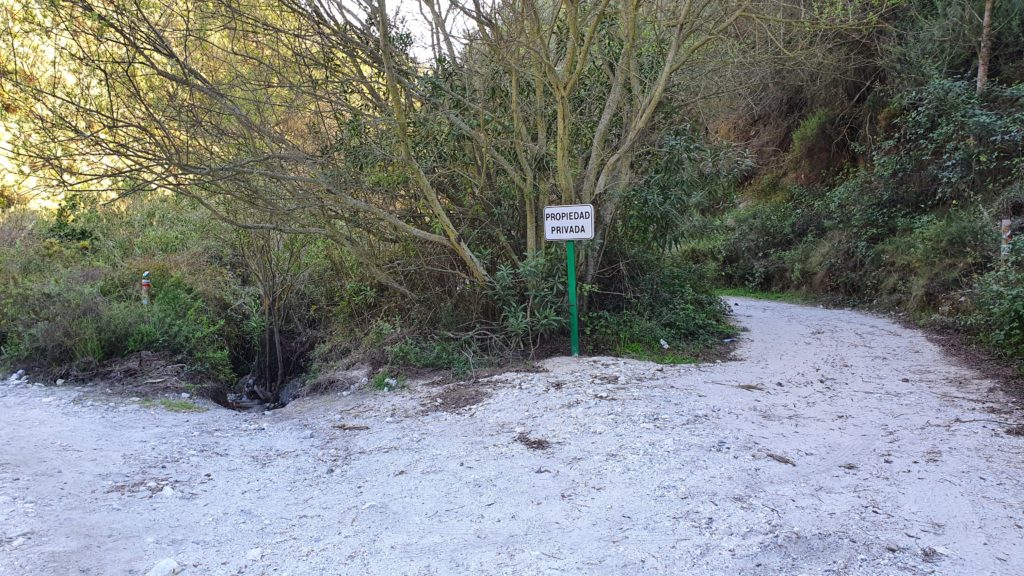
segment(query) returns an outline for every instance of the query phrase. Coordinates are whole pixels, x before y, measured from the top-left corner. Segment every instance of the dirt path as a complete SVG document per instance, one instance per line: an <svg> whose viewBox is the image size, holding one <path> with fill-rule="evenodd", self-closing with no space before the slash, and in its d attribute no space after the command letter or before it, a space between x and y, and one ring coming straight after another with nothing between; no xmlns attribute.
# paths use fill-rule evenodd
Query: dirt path
<svg viewBox="0 0 1024 576"><path fill-rule="evenodd" d="M746 327L735 362L674 368L608 358L548 360L546 374L505 374L477 385L482 402L452 412L430 408L449 407L453 396L427 386L396 393L362 391L305 399L270 414L238 414L215 408L200 414L173 413L95 391L0 382L0 575L143 574L161 558L172 557L192 575L241 574L467 574L908 575L1024 575L1024 438L1006 435L1001 421L1020 421L986 380L951 361L917 332L865 314L736 299L736 320Z"/></svg>

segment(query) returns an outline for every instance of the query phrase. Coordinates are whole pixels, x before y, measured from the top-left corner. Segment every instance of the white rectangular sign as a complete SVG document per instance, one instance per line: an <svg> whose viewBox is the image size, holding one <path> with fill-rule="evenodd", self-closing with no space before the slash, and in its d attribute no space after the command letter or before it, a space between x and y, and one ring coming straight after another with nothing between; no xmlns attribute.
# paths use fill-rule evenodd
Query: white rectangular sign
<svg viewBox="0 0 1024 576"><path fill-rule="evenodd" d="M594 210L592 204L578 205L546 206L544 210L544 220L545 240L550 241L587 240L594 238Z"/></svg>

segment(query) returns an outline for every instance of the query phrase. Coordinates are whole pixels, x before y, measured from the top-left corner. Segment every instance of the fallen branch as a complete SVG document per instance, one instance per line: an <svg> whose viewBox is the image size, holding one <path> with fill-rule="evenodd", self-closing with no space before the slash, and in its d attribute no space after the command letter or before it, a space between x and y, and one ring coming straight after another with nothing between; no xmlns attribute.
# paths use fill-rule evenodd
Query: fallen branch
<svg viewBox="0 0 1024 576"><path fill-rule="evenodd" d="M781 463L790 465L795 467L796 466L795 462L791 459L785 456L771 452L768 452L767 455L768 457Z"/></svg>
<svg viewBox="0 0 1024 576"><path fill-rule="evenodd" d="M978 422L993 423L1008 426L1015 426L1016 424L1009 422L1000 420L990 419L972 419L964 420L957 417L945 425L948 426L953 424L964 423L971 423Z"/></svg>
<svg viewBox="0 0 1024 576"><path fill-rule="evenodd" d="M370 428L365 425L353 424L343 423L339 423L332 426L335 428L341 430L350 431L367 430Z"/></svg>

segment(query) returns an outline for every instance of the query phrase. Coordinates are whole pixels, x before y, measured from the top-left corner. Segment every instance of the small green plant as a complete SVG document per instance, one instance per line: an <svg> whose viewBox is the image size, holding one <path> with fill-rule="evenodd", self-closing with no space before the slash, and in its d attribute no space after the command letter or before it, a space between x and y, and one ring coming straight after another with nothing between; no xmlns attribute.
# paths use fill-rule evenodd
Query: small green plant
<svg viewBox="0 0 1024 576"><path fill-rule="evenodd" d="M365 345L370 346L379 346L385 343L387 340L400 331L400 325L397 321L391 322L381 319L373 322L369 330L365 339Z"/></svg>
<svg viewBox="0 0 1024 576"><path fill-rule="evenodd" d="M388 370L381 370L374 375L369 384L375 389L382 391L392 391L400 389L404 389L407 385L407 380L403 375L399 374L392 376Z"/></svg>
<svg viewBox="0 0 1024 576"><path fill-rule="evenodd" d="M812 301L809 297L803 294L793 292L771 291L767 291L757 290L745 287L731 287L729 288L720 288L715 290L716 294L721 297L739 297L763 300L793 303L808 303Z"/></svg>
<svg viewBox="0 0 1024 576"><path fill-rule="evenodd" d="M823 138L827 135L828 125L832 118L831 112L826 109L819 109L801 121L797 128L792 135L792 145L789 153L798 156L808 155L814 147L820 145Z"/></svg>
<svg viewBox="0 0 1024 576"><path fill-rule="evenodd" d="M671 351L663 350L653 350L641 343L637 342L630 342L619 347L616 351L617 355L639 360L649 361L664 365L688 365L698 363L698 359L692 356Z"/></svg>
<svg viewBox="0 0 1024 576"><path fill-rule="evenodd" d="M734 334L735 329L727 323L725 303L711 292L706 271L699 267L687 266L668 260L637 275L634 279L633 291L623 301L621 311L614 312L601 310L589 313L585 318L584 330L593 351L605 351L629 357L667 363L690 363L699 352L714 346L720 339Z"/></svg>
<svg viewBox="0 0 1024 576"><path fill-rule="evenodd" d="M158 400L146 399L141 401L140 406L147 408L154 408L159 406L168 411L182 413L198 413L205 412L209 409L187 400L183 400L167 398L162 398Z"/></svg>
<svg viewBox="0 0 1024 576"><path fill-rule="evenodd" d="M515 266L503 265L499 267L489 288L489 293L500 309L500 331L512 349L532 348L542 339L558 332L567 326L564 312L566 304L566 275L563 261L551 254L532 257Z"/></svg>
<svg viewBox="0 0 1024 576"><path fill-rule="evenodd" d="M448 339L406 338L387 348L387 354L389 365L419 368L450 370L453 376L462 377L470 373L473 368L486 363L482 360L477 358L480 353L469 341L452 340Z"/></svg>
<svg viewBox="0 0 1024 576"><path fill-rule="evenodd" d="M60 241L68 241L76 243L85 242L87 247L90 240L95 237L95 233L91 228L89 221L95 221L97 202L95 197L77 193L66 194L59 204L54 214L48 233L51 238Z"/></svg>

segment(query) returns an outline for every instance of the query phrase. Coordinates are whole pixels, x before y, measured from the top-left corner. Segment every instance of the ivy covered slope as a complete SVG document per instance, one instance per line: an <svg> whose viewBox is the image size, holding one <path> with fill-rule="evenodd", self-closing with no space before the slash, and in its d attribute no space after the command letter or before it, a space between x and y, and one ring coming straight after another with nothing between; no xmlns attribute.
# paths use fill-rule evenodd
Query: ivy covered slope
<svg viewBox="0 0 1024 576"><path fill-rule="evenodd" d="M738 204L722 212L710 261L721 262L724 283L753 289L798 291L905 312L921 322L961 330L1021 367L1024 356L1024 94L1024 6L1015 2L995 3L989 61L985 78L979 75L978 47L981 40L983 3L908 3L889 17L896 29L860 49L874 55L867 80L827 102L804 90L803 104L792 115L792 127L776 152L741 189ZM1009 257L1001 257L1001 223L1009 219L1014 242ZM977 25L970 12L977 9Z"/></svg>

